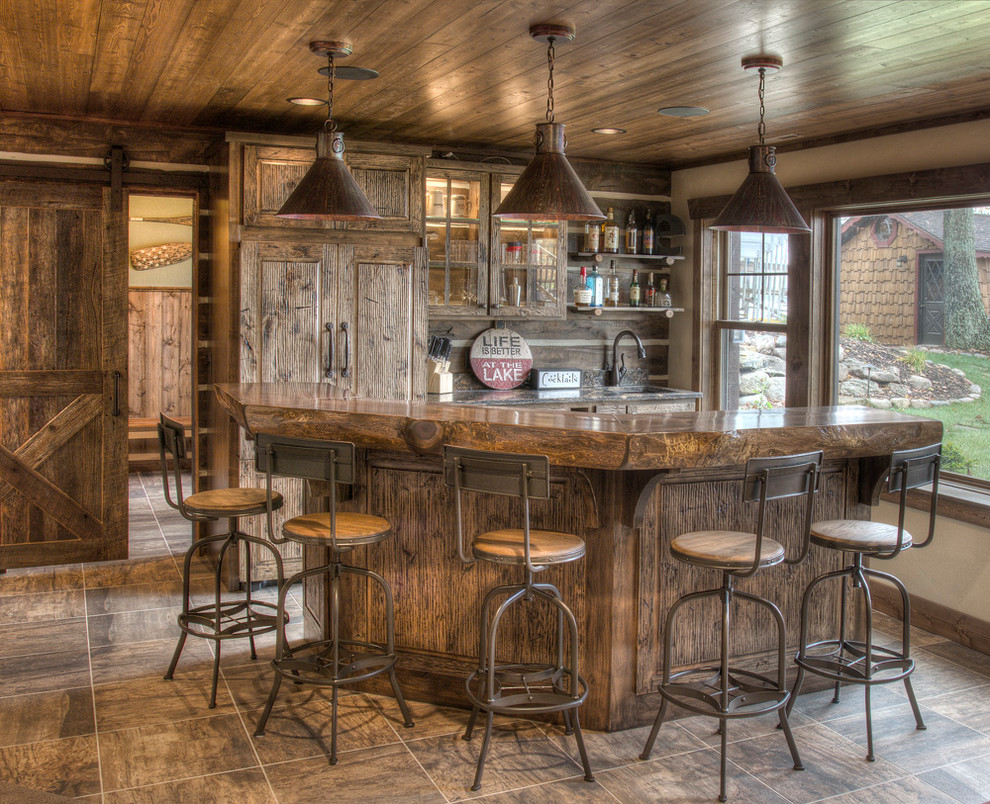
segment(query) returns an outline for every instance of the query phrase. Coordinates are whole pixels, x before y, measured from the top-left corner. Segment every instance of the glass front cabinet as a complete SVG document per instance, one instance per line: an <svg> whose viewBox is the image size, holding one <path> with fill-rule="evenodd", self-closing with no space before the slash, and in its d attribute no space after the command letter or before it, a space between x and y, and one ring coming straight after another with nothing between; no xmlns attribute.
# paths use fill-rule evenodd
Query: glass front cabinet
<svg viewBox="0 0 990 804"><path fill-rule="evenodd" d="M566 306L566 226L557 222L499 221L491 217L492 212L509 191L522 168L509 172L505 167L482 164L453 167L441 160L431 160L427 167L425 205L426 235L429 252L429 301L431 317L564 318Z"/></svg>

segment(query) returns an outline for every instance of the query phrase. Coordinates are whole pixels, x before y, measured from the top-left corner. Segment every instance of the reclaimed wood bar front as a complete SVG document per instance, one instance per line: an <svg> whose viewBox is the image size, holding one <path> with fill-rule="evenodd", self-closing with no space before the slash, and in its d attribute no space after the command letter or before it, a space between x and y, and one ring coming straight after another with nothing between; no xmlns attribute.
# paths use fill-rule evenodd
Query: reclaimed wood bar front
<svg viewBox="0 0 990 804"><path fill-rule="evenodd" d="M659 703L662 616L683 592L718 585L718 574L674 565L666 546L679 533L701 529L754 528L753 513L739 504L742 470L747 459L823 448L825 461L815 518L867 518L892 450L940 441L941 422L876 409L844 406L750 411L624 415L550 412L520 408L488 408L357 399L326 385L288 384L217 385L220 402L249 436L257 432L352 441L362 450L362 475L345 507L386 517L394 524L395 537L371 552L356 551L354 561L382 573L391 582L396 600L396 643L400 653L399 674L408 697L464 706L463 681L477 657L477 615L485 590L510 578L512 571L478 565L466 569L456 557L453 494L443 483L439 456L444 445L548 455L553 468L552 499L532 507L534 527L577 533L587 541L587 560L546 570L546 576L562 590L581 626L582 668L592 690L580 716L591 729L627 729L650 721ZM841 555L813 549L809 560L797 567L778 566L738 585L777 602L786 618L789 646L796 643L801 594L812 577L841 565ZM718 649L718 612L698 606L683 621L692 625L675 634L675 665L688 666L709 663ZM764 615L739 608L736 651L756 667L764 663L773 638ZM508 523L517 501L485 499L467 508L466 515L482 530ZM554 624L537 615L507 631L524 635L511 648L518 656L542 649ZM798 512L785 501L770 508L775 524L767 533L795 552L800 526ZM380 602L372 596L346 625L355 633L379 640ZM319 585L305 589L307 628L322 630L325 600ZM823 598L811 625L815 635L834 625L834 608Z"/></svg>

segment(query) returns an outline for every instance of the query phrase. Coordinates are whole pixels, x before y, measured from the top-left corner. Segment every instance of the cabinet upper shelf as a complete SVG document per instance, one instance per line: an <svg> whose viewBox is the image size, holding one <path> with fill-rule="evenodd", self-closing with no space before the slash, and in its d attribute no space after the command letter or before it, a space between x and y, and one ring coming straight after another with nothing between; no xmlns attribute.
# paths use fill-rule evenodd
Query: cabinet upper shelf
<svg viewBox="0 0 990 804"><path fill-rule="evenodd" d="M684 260L686 256L679 254L638 254L626 253L588 252L572 252L570 256L593 260L598 263L602 262L606 259L629 260L662 261L669 265L678 260Z"/></svg>

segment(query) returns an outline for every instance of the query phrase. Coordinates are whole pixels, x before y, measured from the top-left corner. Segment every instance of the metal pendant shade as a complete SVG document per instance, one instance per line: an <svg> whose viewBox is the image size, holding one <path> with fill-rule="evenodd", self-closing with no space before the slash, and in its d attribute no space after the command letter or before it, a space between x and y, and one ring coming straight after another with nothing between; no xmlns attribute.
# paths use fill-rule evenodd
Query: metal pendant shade
<svg viewBox="0 0 990 804"><path fill-rule="evenodd" d="M564 123L541 123L537 125L536 144L536 154L495 212L496 217L530 220L603 220L604 216L583 185L564 154Z"/></svg>
<svg viewBox="0 0 990 804"><path fill-rule="evenodd" d="M328 85L327 118L322 129L317 135L316 160L276 214L284 218L322 220L377 220L382 219L343 162L344 146L343 138L333 118L333 90L336 71L334 58L351 54L351 44L345 40L320 40L309 43L311 51L328 59L327 73Z"/></svg>
<svg viewBox="0 0 990 804"><path fill-rule="evenodd" d="M565 142L564 125L554 121L553 80L554 44L557 40L571 41L575 31L568 24L540 23L530 27L530 34L535 40L548 44L547 57L549 75L546 122L537 124L535 140L536 153L507 196L493 213L493 217L536 221L569 220L581 221L604 220L605 216L586 190L564 154Z"/></svg>
<svg viewBox="0 0 990 804"><path fill-rule="evenodd" d="M812 231L780 183L774 172L775 156L775 146L757 145L749 148L749 174L710 228L725 231L744 231L770 233L806 233Z"/></svg>
<svg viewBox="0 0 990 804"><path fill-rule="evenodd" d="M344 145L342 133L323 130L317 136L317 158L309 170L277 213L278 217L298 219L349 220L375 220L381 218L347 168L343 160Z"/></svg>
<svg viewBox="0 0 990 804"><path fill-rule="evenodd" d="M779 57L762 54L743 58L742 65L745 70L759 70L760 123L758 128L759 144L749 147L749 174L710 228L714 230L796 234L808 233L812 230L803 218L777 178L774 170L776 162L775 147L765 144L765 78L767 70L776 71L782 67L782 61Z"/></svg>

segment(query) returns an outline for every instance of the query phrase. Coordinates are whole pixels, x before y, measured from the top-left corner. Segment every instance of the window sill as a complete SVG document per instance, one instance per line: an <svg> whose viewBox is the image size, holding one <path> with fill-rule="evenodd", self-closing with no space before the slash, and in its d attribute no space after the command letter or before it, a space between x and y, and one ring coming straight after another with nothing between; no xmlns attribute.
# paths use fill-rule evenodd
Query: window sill
<svg viewBox="0 0 990 804"><path fill-rule="evenodd" d="M939 484L938 515L954 519L978 526L990 529L990 490L950 480L942 479ZM931 492L922 488L908 492L907 503L909 507L927 511L930 507ZM895 504L899 504L899 495L884 492L880 495L882 500Z"/></svg>

